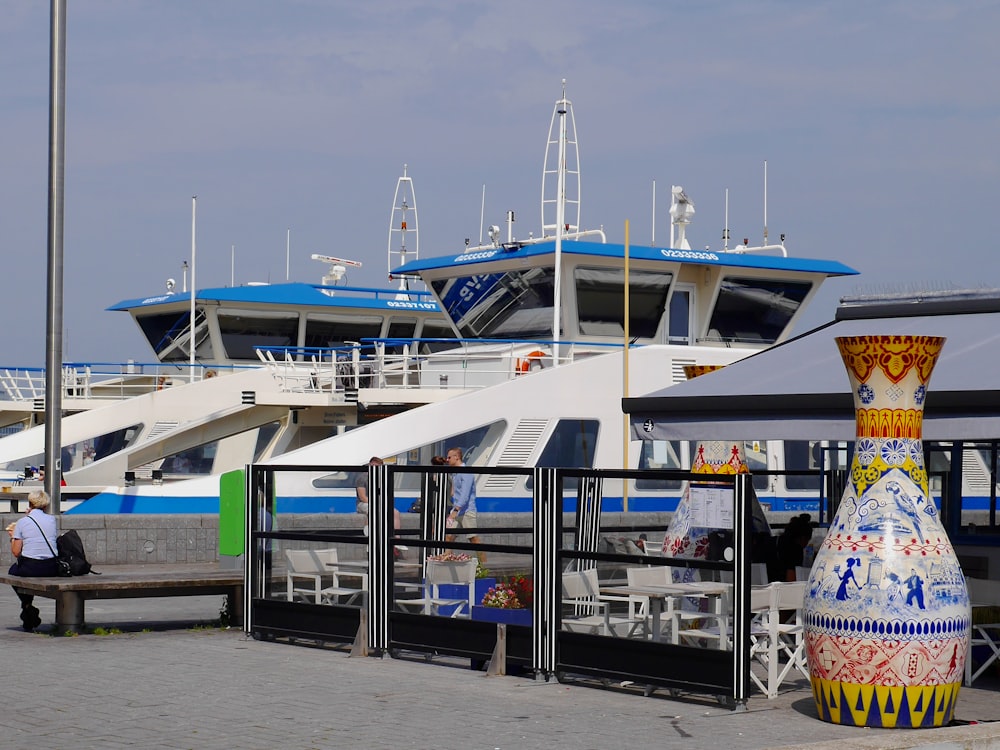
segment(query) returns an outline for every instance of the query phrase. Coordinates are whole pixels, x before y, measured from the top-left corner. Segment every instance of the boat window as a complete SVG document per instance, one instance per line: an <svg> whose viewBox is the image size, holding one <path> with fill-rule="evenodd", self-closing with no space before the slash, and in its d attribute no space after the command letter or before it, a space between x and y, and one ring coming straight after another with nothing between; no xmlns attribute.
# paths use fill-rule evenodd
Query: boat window
<svg viewBox="0 0 1000 750"><path fill-rule="evenodd" d="M752 480L755 490L762 491L769 489L770 483L770 477L762 472L768 471L768 444L764 441L744 441L743 446L747 466L752 475Z"/></svg>
<svg viewBox="0 0 1000 750"><path fill-rule="evenodd" d="M61 452L62 469L63 473L85 466L95 461L112 455L131 446L142 431L143 425L137 424L62 447ZM42 466L45 462L44 452L10 461L4 466L5 470L20 472L27 466Z"/></svg>
<svg viewBox="0 0 1000 750"><path fill-rule="evenodd" d="M3 470L15 472L16 476L23 476L23 469L33 468L38 469L44 466L46 461L44 452L34 455L9 461L3 466ZM62 470L64 474L70 471L77 462L78 450L82 452L83 442L69 446L63 446L61 450L61 458Z"/></svg>
<svg viewBox="0 0 1000 750"><path fill-rule="evenodd" d="M681 459L684 449L684 444L680 441L642 440L638 465L638 469L679 470L683 469ZM683 482L679 479L643 479L635 480L635 489L640 490L665 490L680 491Z"/></svg>
<svg viewBox="0 0 1000 750"><path fill-rule="evenodd" d="M681 288L675 287L670 297L668 321L668 344L683 345L690 345L694 343L692 339L692 300L693 290L689 288Z"/></svg>
<svg viewBox="0 0 1000 750"><path fill-rule="evenodd" d="M234 360L257 360L256 347L292 347L297 345L298 317L297 313L269 313L258 311L244 311L232 309L220 309L217 314L219 330L227 358Z"/></svg>
<svg viewBox="0 0 1000 750"><path fill-rule="evenodd" d="M420 351L425 354L452 348L454 345L451 340L456 339L456 334L449 322L441 320L424 320L419 337L425 340L421 342ZM446 339L450 341L427 341L427 339Z"/></svg>
<svg viewBox="0 0 1000 750"><path fill-rule="evenodd" d="M561 419L557 423L550 436L536 463L536 467L593 468L595 459L599 426L599 420ZM579 484L579 477L567 477L563 484L563 490L575 490ZM530 476L526 481L526 489L533 490L533 480Z"/></svg>
<svg viewBox="0 0 1000 750"><path fill-rule="evenodd" d="M153 350L160 359L166 360L189 359L189 353L185 347L179 345L185 341L190 321L190 311L185 311L136 316L136 322ZM200 315L196 315L196 322L204 317L203 312L199 310Z"/></svg>
<svg viewBox="0 0 1000 750"><path fill-rule="evenodd" d="M393 463L399 465L430 465L432 457L436 455L444 456L451 447L462 448L464 464L471 466L483 466L487 465L500 437L506 429L506 420L501 420L496 422L410 449L394 455L384 457L386 463ZM354 488L358 473L354 472L338 472L315 479L312 485L318 489L345 488ZM400 473L397 477L396 489L415 490L420 487L421 475L416 473Z"/></svg>
<svg viewBox="0 0 1000 750"><path fill-rule="evenodd" d="M278 420L259 427L254 453L253 463L261 461L265 451L278 431L281 423Z"/></svg>
<svg viewBox="0 0 1000 750"><path fill-rule="evenodd" d="M599 424L599 420L567 419L560 419L556 425L536 463L537 467L554 467L593 468L595 457Z"/></svg>
<svg viewBox="0 0 1000 750"><path fill-rule="evenodd" d="M160 467L163 472L164 476L185 477L199 475L211 475L219 441L213 441L178 453L165 458Z"/></svg>
<svg viewBox="0 0 1000 750"><path fill-rule="evenodd" d="M414 338L417 324L416 318L404 318L390 317L389 324L385 337L391 339L397 339L402 340L398 343L393 343L387 344L385 350L387 354L401 354L403 350L403 346L408 343Z"/></svg>
<svg viewBox="0 0 1000 750"><path fill-rule="evenodd" d="M624 269L577 267L574 273L580 334L621 338L624 334L624 298L625 278ZM631 338L654 339L663 315L672 275L659 272L632 271L629 275L629 331Z"/></svg>
<svg viewBox="0 0 1000 750"><path fill-rule="evenodd" d="M554 288L552 267L539 267L498 273L466 276L434 281L432 287L441 300L446 313L452 319L463 338L494 338L513 339L552 338Z"/></svg>
<svg viewBox="0 0 1000 750"><path fill-rule="evenodd" d="M384 317L380 315L355 315L320 313L307 314L306 323L305 346L311 348L322 348L342 346L347 342L358 342L363 339L380 338Z"/></svg>
<svg viewBox="0 0 1000 750"><path fill-rule="evenodd" d="M790 490L807 490L818 492L821 486L820 477L818 473L822 467L822 453L823 447L821 441L796 441L788 440L784 442L785 466L785 471L809 471L810 475L799 475L791 474L785 476L786 488Z"/></svg>
<svg viewBox="0 0 1000 750"><path fill-rule="evenodd" d="M94 460L96 461L123 450L133 444L141 431L143 425L139 424L104 434L93 439Z"/></svg>
<svg viewBox="0 0 1000 750"><path fill-rule="evenodd" d="M721 340L744 343L774 343L782 333L811 289L812 283L755 278L726 277L722 282L709 327Z"/></svg>

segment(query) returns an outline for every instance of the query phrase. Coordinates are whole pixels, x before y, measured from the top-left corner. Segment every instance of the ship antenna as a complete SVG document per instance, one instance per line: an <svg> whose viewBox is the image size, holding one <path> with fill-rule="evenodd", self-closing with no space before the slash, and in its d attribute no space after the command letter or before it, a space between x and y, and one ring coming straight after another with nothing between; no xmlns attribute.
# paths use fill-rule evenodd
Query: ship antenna
<svg viewBox="0 0 1000 750"><path fill-rule="evenodd" d="M484 182L482 190L481 214L479 244L481 247L483 243L483 231L484 223L485 205L486 189L486 185Z"/></svg>
<svg viewBox="0 0 1000 750"><path fill-rule="evenodd" d="M722 237L723 243L723 251L728 253L728 244L730 237L730 230L728 222L729 206L729 189L725 188L724 228Z"/></svg>
<svg viewBox="0 0 1000 750"><path fill-rule="evenodd" d="M415 260L419 258L419 240L416 199L412 179L407 174L407 165L404 164L403 173L397 182L390 219L387 261L389 274L396 267L402 266L410 259ZM402 275L399 284L400 297L405 298L409 288L409 277ZM407 246L408 236L412 236L412 252Z"/></svg>
<svg viewBox="0 0 1000 750"><path fill-rule="evenodd" d="M768 243L767 210L767 160L764 160L764 213L763 220L764 218L763 235L763 246L767 247Z"/></svg>

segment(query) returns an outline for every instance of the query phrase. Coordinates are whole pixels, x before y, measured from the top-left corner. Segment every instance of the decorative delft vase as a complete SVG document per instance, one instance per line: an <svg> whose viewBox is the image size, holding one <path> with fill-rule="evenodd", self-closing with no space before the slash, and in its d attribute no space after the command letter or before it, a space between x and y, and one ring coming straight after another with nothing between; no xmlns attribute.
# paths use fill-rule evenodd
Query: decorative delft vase
<svg viewBox="0 0 1000 750"><path fill-rule="evenodd" d="M710 535L715 529L700 527L692 516L691 483L687 483L677 507L672 517L662 545L662 553L668 557L695 559L708 559L711 541ZM690 472L706 476L699 484L711 484L711 478L717 476L730 476L749 473L742 440L698 441ZM770 528L758 501L754 498L752 508L754 531L770 534ZM684 370L688 380L721 369L724 365L685 365ZM694 579L694 570L690 568L672 568L674 580L687 582Z"/></svg>
<svg viewBox="0 0 1000 750"><path fill-rule="evenodd" d="M945 339L925 336L856 336L836 339L849 375L856 409L857 437L848 485L827 536L813 563L804 603L806 651L813 693L820 719L831 723L867 727L940 727L952 720L963 673L970 632L970 605L964 577L928 489L921 438L925 390Z"/></svg>

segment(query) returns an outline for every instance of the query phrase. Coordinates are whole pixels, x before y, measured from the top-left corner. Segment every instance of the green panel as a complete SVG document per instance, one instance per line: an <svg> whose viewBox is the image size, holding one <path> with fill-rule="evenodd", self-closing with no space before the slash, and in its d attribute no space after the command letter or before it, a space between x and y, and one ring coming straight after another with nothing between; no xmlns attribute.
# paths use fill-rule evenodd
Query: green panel
<svg viewBox="0 0 1000 750"><path fill-rule="evenodd" d="M228 472L220 476L219 554L227 556L238 556L245 553L245 474L243 469Z"/></svg>

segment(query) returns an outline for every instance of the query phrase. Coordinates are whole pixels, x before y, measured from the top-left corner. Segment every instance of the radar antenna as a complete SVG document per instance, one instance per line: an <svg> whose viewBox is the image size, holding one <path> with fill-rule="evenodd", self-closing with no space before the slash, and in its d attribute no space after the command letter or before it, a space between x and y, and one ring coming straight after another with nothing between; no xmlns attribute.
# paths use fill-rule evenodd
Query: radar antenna
<svg viewBox="0 0 1000 750"><path fill-rule="evenodd" d="M410 260L419 259L419 239L416 202L412 179L407 174L407 165L404 164L403 173L397 182L390 219L387 260L390 274L393 268L400 267ZM405 297L410 288L408 276L400 276L399 287L400 297ZM412 249L407 247L408 238L412 240Z"/></svg>
<svg viewBox="0 0 1000 750"><path fill-rule="evenodd" d="M671 186L672 203L669 212L671 219L671 248L690 250L690 245L686 237L686 230L695 212L694 205L681 186Z"/></svg>
<svg viewBox="0 0 1000 750"><path fill-rule="evenodd" d="M359 268L362 267L362 262L320 254L312 254L311 259L330 264L327 272L322 278L322 284L329 286L336 286L342 281L346 274L347 266Z"/></svg>

